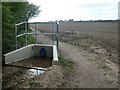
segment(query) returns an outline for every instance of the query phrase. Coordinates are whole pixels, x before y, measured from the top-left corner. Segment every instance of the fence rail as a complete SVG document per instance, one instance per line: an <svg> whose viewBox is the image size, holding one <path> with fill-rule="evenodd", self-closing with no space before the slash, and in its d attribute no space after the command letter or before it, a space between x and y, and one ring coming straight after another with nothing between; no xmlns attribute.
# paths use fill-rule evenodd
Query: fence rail
<svg viewBox="0 0 120 90"><path fill-rule="evenodd" d="M59 40L58 31L58 27L59 23L57 22L28 22L30 23L23 21L25 22L23 22L16 24L15 23L15 28L16 42L16 50L18 47L17 48L18 41L16 40L20 37L24 36L25 35L26 40L25 38L26 44L27 46L27 36L29 35L53 35L54 38L56 35L57 39L56 41L53 37L53 43L55 46L55 40L57 43L56 42L57 48L58 50L58 46L59 42L58 44ZM54 31L51 33L37 33L36 27L35 29L34 29L30 27L30 29L35 31L36 32L29 33L27 32L28 30L27 24L36 24L34 25L38 24L56 24L56 30L53 29L55 28L51 29ZM21 24L25 24L24 29L25 27L25 32L21 34L17 35L18 30L18 26L23 25ZM36 37L36 44L37 42L37 36ZM53 26L54 26L55 25L53 25Z"/></svg>

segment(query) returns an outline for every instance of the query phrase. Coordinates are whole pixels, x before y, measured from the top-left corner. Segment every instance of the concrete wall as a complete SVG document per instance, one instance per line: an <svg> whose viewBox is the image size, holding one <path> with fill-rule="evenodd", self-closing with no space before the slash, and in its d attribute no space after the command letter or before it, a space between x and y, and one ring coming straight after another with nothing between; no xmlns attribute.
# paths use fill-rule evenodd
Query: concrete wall
<svg viewBox="0 0 120 90"><path fill-rule="evenodd" d="M45 48L47 52L47 57L53 58L53 64L56 64L58 61L57 49L56 46L52 45L45 45L41 44L43 45L39 44L32 44L27 46L26 46L22 48L16 50L9 53L5 54L5 63L7 64L13 62L19 61L25 59L35 56L39 56L39 51L41 48Z"/></svg>
<svg viewBox="0 0 120 90"><path fill-rule="evenodd" d="M17 61L21 60L35 56L34 55L34 46L33 45L29 45L27 46L26 46L22 48L16 50L9 53L5 54L5 63L8 64L8 63Z"/></svg>
<svg viewBox="0 0 120 90"><path fill-rule="evenodd" d="M58 64L58 58L57 47L55 46L53 46L53 63L51 63L55 65Z"/></svg>
<svg viewBox="0 0 120 90"><path fill-rule="evenodd" d="M45 48L47 52L47 57L48 57L52 58L53 56L53 45L45 45L35 44L34 47L34 56L39 56L39 51L41 48Z"/></svg>

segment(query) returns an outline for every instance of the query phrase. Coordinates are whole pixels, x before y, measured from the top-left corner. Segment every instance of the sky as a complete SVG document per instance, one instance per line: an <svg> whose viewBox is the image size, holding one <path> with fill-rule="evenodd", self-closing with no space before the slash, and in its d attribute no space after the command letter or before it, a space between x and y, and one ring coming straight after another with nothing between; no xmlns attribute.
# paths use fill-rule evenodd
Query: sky
<svg viewBox="0 0 120 90"><path fill-rule="evenodd" d="M84 20L114 20L118 19L118 4L119 0L27 0L30 2L36 5L40 6L40 8L39 8L41 11L39 15L37 17L30 19L30 22L39 22L50 21L61 20L65 20L74 19L75 21Z"/></svg>

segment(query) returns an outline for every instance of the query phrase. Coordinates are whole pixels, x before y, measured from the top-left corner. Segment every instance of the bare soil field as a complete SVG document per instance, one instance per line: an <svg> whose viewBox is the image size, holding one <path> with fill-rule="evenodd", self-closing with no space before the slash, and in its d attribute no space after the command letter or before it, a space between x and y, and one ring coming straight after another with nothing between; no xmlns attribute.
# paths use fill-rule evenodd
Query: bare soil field
<svg viewBox="0 0 120 90"><path fill-rule="evenodd" d="M59 25L59 32L66 32L73 31L86 34L97 36L99 36L103 37L103 36L110 39L111 37L111 39L115 38L113 39L118 39L118 23L116 22L73 22L75 23L71 22L61 22ZM52 28L53 29L57 28L55 26L55 24L34 24L30 25L32 26L38 30L47 32L52 32Z"/></svg>
<svg viewBox="0 0 120 90"><path fill-rule="evenodd" d="M98 43L102 45L104 47L108 48L108 49L113 51L113 49L118 50L118 23L116 22L73 22L75 23L71 22L61 22L59 25L59 35L60 41L70 41L72 42L78 40L78 42L85 39L89 41L94 40L94 43ZM30 25L32 26L36 29L42 32L54 32L51 30L57 28L53 26L56 26L52 24L38 24L34 25ZM86 44L89 44L87 41ZM112 49L110 48L108 47L112 47Z"/></svg>
<svg viewBox="0 0 120 90"><path fill-rule="evenodd" d="M59 38L60 36L60 41L63 42L73 45L81 50L82 54L82 56L87 57L89 61L95 65L98 69L104 73L104 75L111 77L113 79L113 83L114 81L118 83L118 27L116 22L91 22L86 22L82 23L64 23L60 24L59 31L60 29Z"/></svg>

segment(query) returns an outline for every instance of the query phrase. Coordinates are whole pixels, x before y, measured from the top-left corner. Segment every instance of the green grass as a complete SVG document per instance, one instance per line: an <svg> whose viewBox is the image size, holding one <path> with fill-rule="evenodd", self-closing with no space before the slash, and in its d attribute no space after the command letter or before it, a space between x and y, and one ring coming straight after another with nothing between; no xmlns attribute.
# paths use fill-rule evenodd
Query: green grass
<svg viewBox="0 0 120 90"><path fill-rule="evenodd" d="M28 84L30 87L31 88L39 88L37 87L41 84L34 81L36 80L29 80Z"/></svg>
<svg viewBox="0 0 120 90"><path fill-rule="evenodd" d="M31 35L29 35L27 36L28 44L35 44L36 43L36 39Z"/></svg>
<svg viewBox="0 0 120 90"><path fill-rule="evenodd" d="M68 59L66 59L61 53L58 58L59 58L60 65L64 68L64 73L67 78L72 72L74 68L73 69L74 63Z"/></svg>
<svg viewBox="0 0 120 90"><path fill-rule="evenodd" d="M109 68L106 64L106 60L103 58L99 56L97 58L96 56L95 62L98 66L98 67L102 69L109 70Z"/></svg>
<svg viewBox="0 0 120 90"><path fill-rule="evenodd" d="M20 48L26 45L26 36L25 35L18 38L18 48ZM34 35L27 35L27 42L28 46L30 44L35 44L36 43L36 39L32 36ZM32 32L29 28L28 32Z"/></svg>
<svg viewBox="0 0 120 90"><path fill-rule="evenodd" d="M20 37L18 38L18 42L17 45L18 43L18 48L24 47L26 44L26 40L25 36ZM27 45L31 44L35 44L36 43L36 39L31 35L28 35L27 38Z"/></svg>

